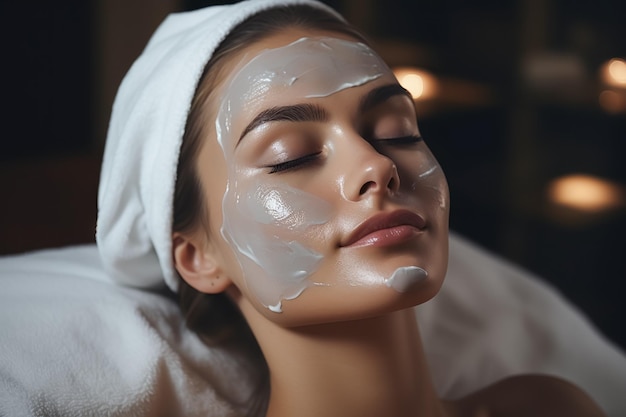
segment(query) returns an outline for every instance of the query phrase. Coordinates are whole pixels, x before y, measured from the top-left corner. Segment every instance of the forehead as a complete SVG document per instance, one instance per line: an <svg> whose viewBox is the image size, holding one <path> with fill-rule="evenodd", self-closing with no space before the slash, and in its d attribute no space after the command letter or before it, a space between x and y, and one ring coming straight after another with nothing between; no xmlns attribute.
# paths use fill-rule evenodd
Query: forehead
<svg viewBox="0 0 626 417"><path fill-rule="evenodd" d="M269 92L270 87L277 92L287 92L294 96L309 98L328 96L343 89L364 84L381 76L389 70L377 54L364 44L341 39L325 37L303 37L284 46L263 50L243 64L232 79L226 94L247 94L254 96Z"/></svg>
<svg viewBox="0 0 626 417"><path fill-rule="evenodd" d="M276 49L290 44L301 38L308 37L328 37L355 42L359 41L345 34L312 29L307 29L295 27L289 27L276 33L265 36L230 55L219 69L219 73L216 85L216 90L222 98L226 93L232 82L235 75L249 62L261 53Z"/></svg>
<svg viewBox="0 0 626 417"><path fill-rule="evenodd" d="M292 32L288 34L277 35L247 49L224 83L218 110L218 131L229 136L235 123L241 119L273 106L288 104L290 101L326 97L348 88L360 86L377 79L392 74L382 59L365 44L344 36Z"/></svg>
<svg viewBox="0 0 626 417"><path fill-rule="evenodd" d="M240 50L234 58L233 64L240 68L243 64L262 52L282 47L290 44L302 38L333 38L351 42L361 42L348 34L316 29L309 29L297 27L287 27L287 28L263 37Z"/></svg>

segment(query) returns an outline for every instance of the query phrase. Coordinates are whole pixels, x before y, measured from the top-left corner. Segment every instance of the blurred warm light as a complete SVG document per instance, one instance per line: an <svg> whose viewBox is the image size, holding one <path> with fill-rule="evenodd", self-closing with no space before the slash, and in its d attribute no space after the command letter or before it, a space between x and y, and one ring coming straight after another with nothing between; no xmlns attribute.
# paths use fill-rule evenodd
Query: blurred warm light
<svg viewBox="0 0 626 417"><path fill-rule="evenodd" d="M556 179L549 185L548 194L550 200L554 203L582 211L589 212L599 212L619 207L623 202L623 189L619 186L606 180L587 175L579 174L574 174Z"/></svg>
<svg viewBox="0 0 626 417"><path fill-rule="evenodd" d="M426 71L420 69L409 67L402 67L396 68L393 71L400 84L409 91L415 100L423 100L435 96L437 89L437 81L434 76Z"/></svg>
<svg viewBox="0 0 626 417"><path fill-rule="evenodd" d="M414 98L418 98L422 96L424 89L424 83L423 78L419 75L414 73L406 74L400 78L400 82L406 89L410 91Z"/></svg>
<svg viewBox="0 0 626 417"><path fill-rule="evenodd" d="M626 95L620 93L620 92L609 90L605 90L600 93L599 98L599 102L602 108L608 112L613 113L618 113L626 110Z"/></svg>
<svg viewBox="0 0 626 417"><path fill-rule="evenodd" d="M613 58L604 64L602 71L602 75L605 82L610 85L615 86L626 87L626 63L623 59L617 58Z"/></svg>

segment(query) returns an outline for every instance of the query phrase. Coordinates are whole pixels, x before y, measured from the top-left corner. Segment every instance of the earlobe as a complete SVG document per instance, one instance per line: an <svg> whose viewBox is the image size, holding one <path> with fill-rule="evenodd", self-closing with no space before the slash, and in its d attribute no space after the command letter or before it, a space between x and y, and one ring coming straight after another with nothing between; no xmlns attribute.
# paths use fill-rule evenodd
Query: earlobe
<svg viewBox="0 0 626 417"><path fill-rule="evenodd" d="M205 250L205 245L179 233L175 233L172 238L173 246L173 260L176 269L183 279L191 286L200 292L213 294L220 293L226 290L233 283L230 279L223 271L216 259L214 255Z"/></svg>

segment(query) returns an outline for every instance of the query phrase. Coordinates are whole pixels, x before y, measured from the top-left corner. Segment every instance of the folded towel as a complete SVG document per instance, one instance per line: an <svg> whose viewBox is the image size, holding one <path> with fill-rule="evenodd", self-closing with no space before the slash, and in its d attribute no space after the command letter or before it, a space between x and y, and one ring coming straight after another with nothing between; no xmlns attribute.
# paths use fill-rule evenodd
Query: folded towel
<svg viewBox="0 0 626 417"><path fill-rule="evenodd" d="M253 388L257 367L245 353L245 347L208 348L191 332L185 328L178 306L164 295L120 286L110 282L102 268L95 245L42 252L0 259L0 280L3 290L0 296L0 415L9 417L38 416L242 416L245 400Z"/></svg>
<svg viewBox="0 0 626 417"><path fill-rule="evenodd" d="M171 289L176 290L178 281L172 263L171 233L174 189L179 151L189 108L199 79L206 63L217 46L237 24L260 11L282 5L306 4L336 13L323 4L312 0L250 0L231 5L210 7L190 12L171 14L161 25L154 34L143 52L132 66L122 82L115 100L105 148L98 198L97 242L106 271L120 283L141 287L157 287L165 281Z"/></svg>

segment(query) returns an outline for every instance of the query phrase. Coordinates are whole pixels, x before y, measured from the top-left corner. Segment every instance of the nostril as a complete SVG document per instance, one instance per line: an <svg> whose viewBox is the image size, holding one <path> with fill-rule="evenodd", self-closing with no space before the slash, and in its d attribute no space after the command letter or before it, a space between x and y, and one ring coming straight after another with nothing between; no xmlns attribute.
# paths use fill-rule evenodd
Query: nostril
<svg viewBox="0 0 626 417"><path fill-rule="evenodd" d="M362 186L359 192L359 195L362 195L366 193L370 188L375 186L375 182L373 181L369 181L362 185Z"/></svg>
<svg viewBox="0 0 626 417"><path fill-rule="evenodd" d="M364 184L363 184L359 191L359 195L363 195L369 191L376 188L378 184L374 181L368 181ZM395 190L396 184L397 186L397 182L396 178L392 177L389 181L387 185L387 190Z"/></svg>

